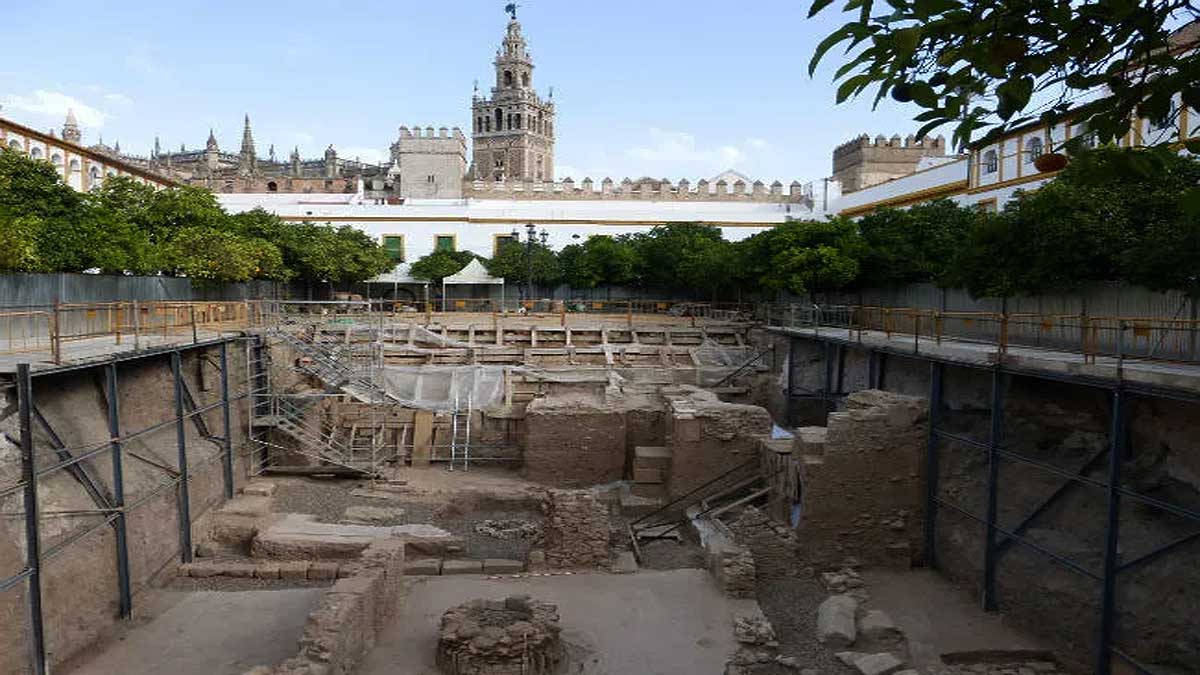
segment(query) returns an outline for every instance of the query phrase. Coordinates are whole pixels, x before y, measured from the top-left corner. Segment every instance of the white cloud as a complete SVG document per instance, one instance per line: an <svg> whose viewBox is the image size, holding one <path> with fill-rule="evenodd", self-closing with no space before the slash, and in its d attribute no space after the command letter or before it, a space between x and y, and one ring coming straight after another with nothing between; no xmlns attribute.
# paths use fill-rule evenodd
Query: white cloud
<svg viewBox="0 0 1200 675"><path fill-rule="evenodd" d="M339 158L349 160L357 159L362 162L376 164L382 163L387 159L388 155L383 151L376 148L352 146L341 148L335 147Z"/></svg>
<svg viewBox="0 0 1200 675"><path fill-rule="evenodd" d="M62 92L43 90L35 90L30 96L10 95L0 100L0 105L7 109L45 117L56 124L61 123L69 109L73 109L81 126L94 129L102 128L109 115L104 112Z"/></svg>
<svg viewBox="0 0 1200 675"><path fill-rule="evenodd" d="M769 143L762 138L750 138L741 143L712 146L705 146L699 143L694 135L684 131L650 128L650 143L631 148L626 151L627 157L656 166L640 168L634 173L657 175L661 167L680 175L703 175L728 168L751 159L754 154L763 152L769 148Z"/></svg>

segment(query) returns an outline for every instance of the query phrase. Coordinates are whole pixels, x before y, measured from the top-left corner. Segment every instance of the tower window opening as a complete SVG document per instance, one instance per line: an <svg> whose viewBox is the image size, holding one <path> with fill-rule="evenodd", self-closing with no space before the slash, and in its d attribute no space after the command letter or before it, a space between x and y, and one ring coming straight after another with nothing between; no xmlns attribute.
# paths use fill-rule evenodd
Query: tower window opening
<svg viewBox="0 0 1200 675"><path fill-rule="evenodd" d="M502 110L498 108L495 111L495 130L499 131L503 130L504 115Z"/></svg>
<svg viewBox="0 0 1200 675"><path fill-rule="evenodd" d="M528 72L522 74L522 86L527 89L530 85L530 77Z"/></svg>
<svg viewBox="0 0 1200 675"><path fill-rule="evenodd" d="M513 76L511 71L504 71L503 78L505 87L513 87Z"/></svg>
<svg viewBox="0 0 1200 675"><path fill-rule="evenodd" d="M515 116L515 123L516 121L515 128L518 129L523 129L522 122L522 116L519 112Z"/></svg>

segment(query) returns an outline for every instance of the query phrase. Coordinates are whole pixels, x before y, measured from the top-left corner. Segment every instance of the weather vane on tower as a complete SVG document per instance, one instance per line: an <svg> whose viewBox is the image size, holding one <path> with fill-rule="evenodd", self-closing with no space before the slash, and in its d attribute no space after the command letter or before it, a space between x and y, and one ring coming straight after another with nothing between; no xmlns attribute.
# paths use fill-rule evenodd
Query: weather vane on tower
<svg viewBox="0 0 1200 675"><path fill-rule="evenodd" d="M510 14L513 21L517 19L516 12L519 6L517 3L508 3L505 7L504 11Z"/></svg>

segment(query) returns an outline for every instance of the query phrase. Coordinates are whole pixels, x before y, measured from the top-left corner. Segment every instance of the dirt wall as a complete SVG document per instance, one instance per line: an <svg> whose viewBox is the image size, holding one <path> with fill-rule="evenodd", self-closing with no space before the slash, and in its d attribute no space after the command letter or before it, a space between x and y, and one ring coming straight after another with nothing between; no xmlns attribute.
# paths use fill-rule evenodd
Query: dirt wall
<svg viewBox="0 0 1200 675"><path fill-rule="evenodd" d="M712 392L686 386L671 401L671 417L669 439L672 457L668 483L668 490L671 496L680 496L747 461L758 457L760 438L770 433L772 426L771 415L759 406L721 402Z"/></svg>
<svg viewBox="0 0 1200 675"><path fill-rule="evenodd" d="M591 401L556 397L535 399L526 409L524 461L525 476L530 480L555 486L579 487L619 480L624 477L627 452L625 412L620 409Z"/></svg>
<svg viewBox="0 0 1200 675"><path fill-rule="evenodd" d="M43 611L48 659L52 666L63 663L112 631L117 621L118 599L114 527L105 524L77 541L67 542L100 521L98 515L53 517L54 513L98 508L79 482L65 471L57 471L38 479L42 556ZM122 444L130 580L136 606L138 593L151 585L161 570L179 560L178 491L172 484L178 464L175 424L167 424L161 429L132 438ZM34 378L34 403L65 445L77 455L104 444L109 437L103 368ZM174 391L169 356L157 356L119 364L121 432L128 434L174 418ZM185 425L193 538L198 541L210 508L224 500L220 443L205 437L197 424L189 420ZM220 401L218 354L216 348L183 352L181 373L198 407ZM105 494L113 494L112 455L104 451L78 464ZM235 453L235 487L244 478L244 401L231 405ZM34 434L37 467L46 468L61 459L53 450L49 436L39 427ZM24 551L24 532L19 520L8 522L0 544L0 559L6 550ZM230 347L231 392L244 391L244 362L241 348ZM19 470L19 453L4 451L0 453L0 482L7 483ZM209 436L223 433L220 408L201 415ZM0 424L9 441L16 437L14 409ZM20 492L0 505L5 513L22 511ZM9 614L12 591L0 595L0 613ZM0 655L0 672L20 672L25 665L6 663Z"/></svg>

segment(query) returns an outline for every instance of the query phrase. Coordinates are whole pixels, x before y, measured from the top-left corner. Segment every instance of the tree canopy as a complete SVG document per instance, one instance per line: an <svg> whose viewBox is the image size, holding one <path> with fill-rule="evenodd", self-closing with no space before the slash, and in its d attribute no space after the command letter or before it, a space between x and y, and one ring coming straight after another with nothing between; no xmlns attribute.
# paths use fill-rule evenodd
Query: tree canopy
<svg viewBox="0 0 1200 675"><path fill-rule="evenodd" d="M381 247L367 235L351 227L338 228L310 223L288 223L260 209L234 215L227 214L210 191L186 186L157 190L126 177L113 176L88 193L77 192L64 183L50 164L4 149L0 157L0 271L80 272L92 269L111 274L173 274L213 283L264 279L346 283L362 281L389 269L393 264Z"/></svg>
<svg viewBox="0 0 1200 675"><path fill-rule="evenodd" d="M1181 53L1168 47L1172 29L1200 17L1200 9L1189 0L1084 0L1080 2L1029 0L848 0L840 9L853 17L819 43L809 65L810 75L836 46L845 48L834 78L840 82L835 99L840 102L870 91L876 103L888 96L919 109L914 119L922 124L918 137L944 125L954 125L954 140L961 146L979 138L975 131L984 131L985 138L1032 120L1057 121L1070 109L1075 123L1083 123L1103 143L1123 136L1137 117L1161 122L1175 117L1172 98L1181 93L1184 104L1200 109L1200 53ZM833 0L813 0L808 16L832 10ZM1105 86L1111 95L1076 102Z"/></svg>

